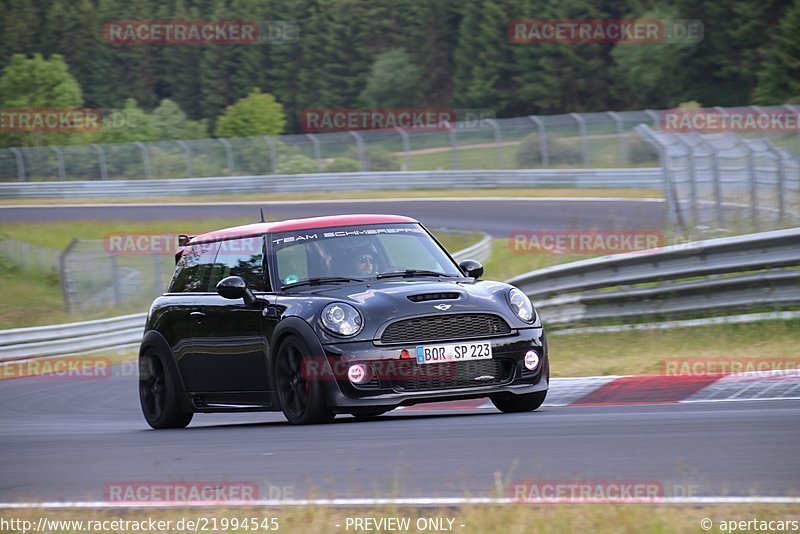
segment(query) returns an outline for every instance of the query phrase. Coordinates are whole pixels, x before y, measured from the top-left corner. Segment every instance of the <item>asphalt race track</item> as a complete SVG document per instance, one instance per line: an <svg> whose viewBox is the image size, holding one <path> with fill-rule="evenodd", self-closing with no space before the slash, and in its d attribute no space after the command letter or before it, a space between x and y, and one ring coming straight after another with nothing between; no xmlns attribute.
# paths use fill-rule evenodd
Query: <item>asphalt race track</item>
<svg viewBox="0 0 800 534"><path fill-rule="evenodd" d="M115 219L146 220L177 218L194 218L251 217L255 223L259 216L258 208L263 206L266 217L271 220L355 213L374 213L406 215L417 219L427 226L471 230L479 229L498 237L506 237L512 232L551 229L579 229L596 228L607 230L658 229L664 225L664 202L659 199L569 199L534 198L525 200L493 199L465 198L354 201L300 201L192 204L139 204L42 206L36 207L0 206L0 222L25 221L56 221L86 219L109 220Z"/></svg>
<svg viewBox="0 0 800 534"><path fill-rule="evenodd" d="M373 421L359 422L349 416L339 416L332 425L291 427L279 413L198 414L186 430L151 431L142 418L138 404L136 378L130 371L105 378L69 380L34 378L7 379L0 382L0 501L41 500L102 500L105 486L132 481L220 481L257 483L263 492L279 487L283 497L304 498L310 495L336 498L489 496L498 475L505 482L520 480L616 480L659 481L668 495L674 485L691 488L701 496L796 495L800 485L800 463L796 455L800 434L800 401L722 402L718 403L572 407L544 407L533 413L508 415L492 410L394 411Z"/></svg>
<svg viewBox="0 0 800 534"><path fill-rule="evenodd" d="M693 496L783 496L800 494L800 460L796 454L800 436L800 400L678 404L563 407L546 406L533 413L509 415L492 410L399 410L365 423L343 415L329 426L291 427L279 413L196 415L188 430L150 431L139 411L136 375L121 371L108 378L86 379L21 378L0 380L0 502L102 500L106 486L133 481L217 481L258 483L264 498L336 497L340 498L488 496L513 480L571 480L658 481L670 496L674 487L689 488ZM260 205L272 219L359 212L398 213L415 217L431 227L481 229L501 238L516 230L572 228L637 229L662 228L664 216L664 202L633 200L552 200L439 199L432 201L361 201L157 205L0 207L0 221L34 221L235 217L252 215L255 222Z"/></svg>

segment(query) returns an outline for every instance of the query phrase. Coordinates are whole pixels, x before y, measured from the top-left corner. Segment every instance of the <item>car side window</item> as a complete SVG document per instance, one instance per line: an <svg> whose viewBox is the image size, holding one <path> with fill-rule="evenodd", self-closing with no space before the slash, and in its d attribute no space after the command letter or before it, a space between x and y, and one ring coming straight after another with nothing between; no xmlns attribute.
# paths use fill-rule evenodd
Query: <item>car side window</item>
<svg viewBox="0 0 800 534"><path fill-rule="evenodd" d="M170 286L170 292L176 293L185 292L203 292L207 291L212 268L218 247L218 243L203 243L190 246L188 250L184 252L178 264Z"/></svg>
<svg viewBox="0 0 800 534"><path fill-rule="evenodd" d="M214 291L218 282L229 276L239 276L247 282L248 287L254 291L268 291L263 262L263 257L264 236L228 240L220 242L216 258L212 269L208 287L208 291Z"/></svg>

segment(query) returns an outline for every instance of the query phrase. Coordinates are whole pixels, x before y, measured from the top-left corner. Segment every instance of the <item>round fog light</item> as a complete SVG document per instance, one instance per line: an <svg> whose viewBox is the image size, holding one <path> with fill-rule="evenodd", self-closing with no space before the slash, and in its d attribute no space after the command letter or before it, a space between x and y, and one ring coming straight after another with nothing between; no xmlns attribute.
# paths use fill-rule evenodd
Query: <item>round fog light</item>
<svg viewBox="0 0 800 534"><path fill-rule="evenodd" d="M348 378L352 384L361 384L368 381L370 378L369 367L365 364L358 363L351 365L348 369Z"/></svg>
<svg viewBox="0 0 800 534"><path fill-rule="evenodd" d="M533 370L537 368L539 364L540 359L536 351L530 349L525 355L524 359L524 363L525 367L529 370Z"/></svg>

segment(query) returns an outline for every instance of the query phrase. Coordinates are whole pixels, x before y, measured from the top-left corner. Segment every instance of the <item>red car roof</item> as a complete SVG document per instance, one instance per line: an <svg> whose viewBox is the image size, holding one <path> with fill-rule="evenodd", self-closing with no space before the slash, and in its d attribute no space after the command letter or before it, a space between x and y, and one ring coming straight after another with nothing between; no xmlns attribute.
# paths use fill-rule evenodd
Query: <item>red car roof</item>
<svg viewBox="0 0 800 534"><path fill-rule="evenodd" d="M342 226L349 226L373 224L400 223L418 223L415 219L403 216L372 214L359 214L357 215L346 215L328 216L250 224L218 230L195 236L189 243L219 240L240 237L246 237L259 235L270 232L280 232Z"/></svg>

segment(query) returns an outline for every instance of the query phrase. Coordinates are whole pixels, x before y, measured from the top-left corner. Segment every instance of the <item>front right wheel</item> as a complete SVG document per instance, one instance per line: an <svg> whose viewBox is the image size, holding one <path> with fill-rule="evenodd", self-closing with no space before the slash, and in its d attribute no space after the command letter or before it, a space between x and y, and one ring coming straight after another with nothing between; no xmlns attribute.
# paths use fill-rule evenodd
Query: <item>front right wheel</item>
<svg viewBox="0 0 800 534"><path fill-rule="evenodd" d="M538 409L543 403L547 394L547 390L523 395L494 395L489 397L496 408L505 413L516 413L532 411Z"/></svg>
<svg viewBox="0 0 800 534"><path fill-rule="evenodd" d="M320 377L308 376L307 360L309 352L305 344L299 337L291 336L282 342L278 350L275 365L275 383L281 408L288 421L293 424L314 424L331 422L335 418L335 414L327 405L325 400Z"/></svg>

